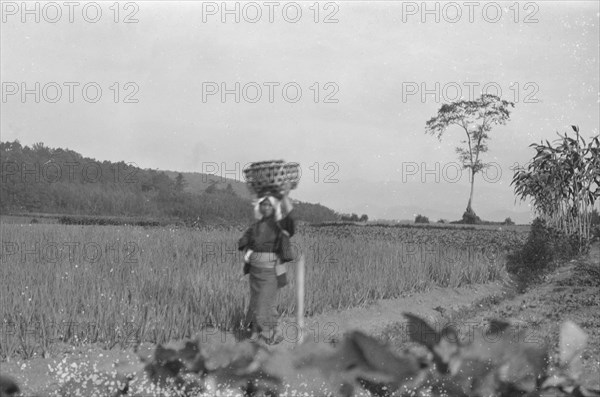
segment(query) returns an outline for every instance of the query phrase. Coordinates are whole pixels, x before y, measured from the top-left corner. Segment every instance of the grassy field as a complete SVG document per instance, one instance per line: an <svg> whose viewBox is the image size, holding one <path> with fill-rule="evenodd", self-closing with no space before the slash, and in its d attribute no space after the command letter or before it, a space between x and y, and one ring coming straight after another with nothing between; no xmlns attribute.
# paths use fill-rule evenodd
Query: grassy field
<svg viewBox="0 0 600 397"><path fill-rule="evenodd" d="M147 228L127 226L79 226L52 224L2 224L2 261L3 273L0 298L0 315L2 319L1 358L42 354L58 343L78 344L97 343L107 347L130 345L138 340L156 342L189 336L208 324L233 330L240 326L249 295L248 280L242 277L241 266L242 257L235 247L244 228L219 227L201 230L184 228ZM311 315L334 309L354 307L384 298L392 298L438 285L455 287L473 283L482 283L506 277L505 255L524 241L528 230L406 228L378 226L346 226L301 226L292 240L296 251L302 252L306 259L306 314ZM294 280L292 263L289 284L280 294L280 311L285 314L294 312Z"/></svg>

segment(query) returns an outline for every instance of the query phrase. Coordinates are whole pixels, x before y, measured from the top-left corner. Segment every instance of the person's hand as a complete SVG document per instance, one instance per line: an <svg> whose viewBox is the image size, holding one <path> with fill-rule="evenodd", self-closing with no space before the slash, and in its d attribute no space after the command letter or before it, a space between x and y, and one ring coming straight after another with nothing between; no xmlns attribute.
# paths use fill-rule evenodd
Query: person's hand
<svg viewBox="0 0 600 397"><path fill-rule="evenodd" d="M291 184L290 182L286 180L283 184L282 187L284 189L282 189L284 197L287 197L289 194L291 188Z"/></svg>

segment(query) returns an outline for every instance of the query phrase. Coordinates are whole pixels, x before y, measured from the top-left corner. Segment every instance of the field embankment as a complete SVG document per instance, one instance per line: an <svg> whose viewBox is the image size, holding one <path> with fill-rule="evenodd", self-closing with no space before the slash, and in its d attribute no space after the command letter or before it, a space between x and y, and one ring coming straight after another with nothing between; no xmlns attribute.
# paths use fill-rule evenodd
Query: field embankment
<svg viewBox="0 0 600 397"><path fill-rule="evenodd" d="M580 379L582 385L592 389L600 390L600 306L600 242L593 243L589 253L568 261L562 261L538 283L529 287L527 291L507 299L485 299L481 304L456 310L443 310L433 319L440 331L444 325L452 325L458 329L461 341L466 342L473 336L472 331L478 328L485 329L491 319L500 319L518 325L518 329L525 330L526 343L548 344L553 352L552 361L557 364L559 332L560 325L566 320L570 320L579 325L588 335L587 345L581 357L582 367ZM407 337L403 322L387 327L381 337L399 351L407 347Z"/></svg>

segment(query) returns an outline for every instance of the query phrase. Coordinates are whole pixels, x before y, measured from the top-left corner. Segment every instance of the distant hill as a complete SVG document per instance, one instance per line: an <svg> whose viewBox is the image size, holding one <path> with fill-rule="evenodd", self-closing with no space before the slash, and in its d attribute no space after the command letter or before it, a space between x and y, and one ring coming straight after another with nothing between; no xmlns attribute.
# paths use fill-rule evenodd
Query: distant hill
<svg viewBox="0 0 600 397"><path fill-rule="evenodd" d="M223 180L212 175L143 169L121 162L98 161L68 149L46 147L42 142L28 147L15 142L0 142L1 177L0 194L0 212L4 214L43 213L69 215L91 215L99 217L129 217L180 221L190 225L213 224L246 224L252 221L251 196L245 184L232 180ZM332 210L321 205L297 202L296 207L296 219L307 222L324 222L336 220L340 217Z"/></svg>
<svg viewBox="0 0 600 397"><path fill-rule="evenodd" d="M202 194L210 186L214 184L219 189L226 189L227 185L231 185L234 192L239 196L243 198L251 199L252 196L245 183L231 179L223 178L221 176L192 172L180 172L184 177L187 184L185 188L185 191L195 194ZM171 178L175 179L179 173L175 171L162 171Z"/></svg>
<svg viewBox="0 0 600 397"><path fill-rule="evenodd" d="M244 199L250 200L255 197L251 193L246 183L214 175L198 173L181 172L186 182L185 191L195 194L204 194L211 186L215 189L227 191L230 187L233 192ZM318 204L308 203L294 200L295 216L298 219L307 222L314 223L335 221L339 219L340 215L328 207ZM172 171L163 171L165 174L174 179L180 173Z"/></svg>

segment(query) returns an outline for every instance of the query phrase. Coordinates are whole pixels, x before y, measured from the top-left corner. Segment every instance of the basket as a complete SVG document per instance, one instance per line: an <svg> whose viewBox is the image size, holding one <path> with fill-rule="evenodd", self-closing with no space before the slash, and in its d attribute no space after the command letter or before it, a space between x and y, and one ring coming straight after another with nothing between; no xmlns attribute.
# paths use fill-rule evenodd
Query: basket
<svg viewBox="0 0 600 397"><path fill-rule="evenodd" d="M286 163L282 160L274 160L253 163L243 171L250 190L259 197L270 195L281 196L285 182L290 182L290 189L295 189L298 185L300 177L299 163Z"/></svg>

